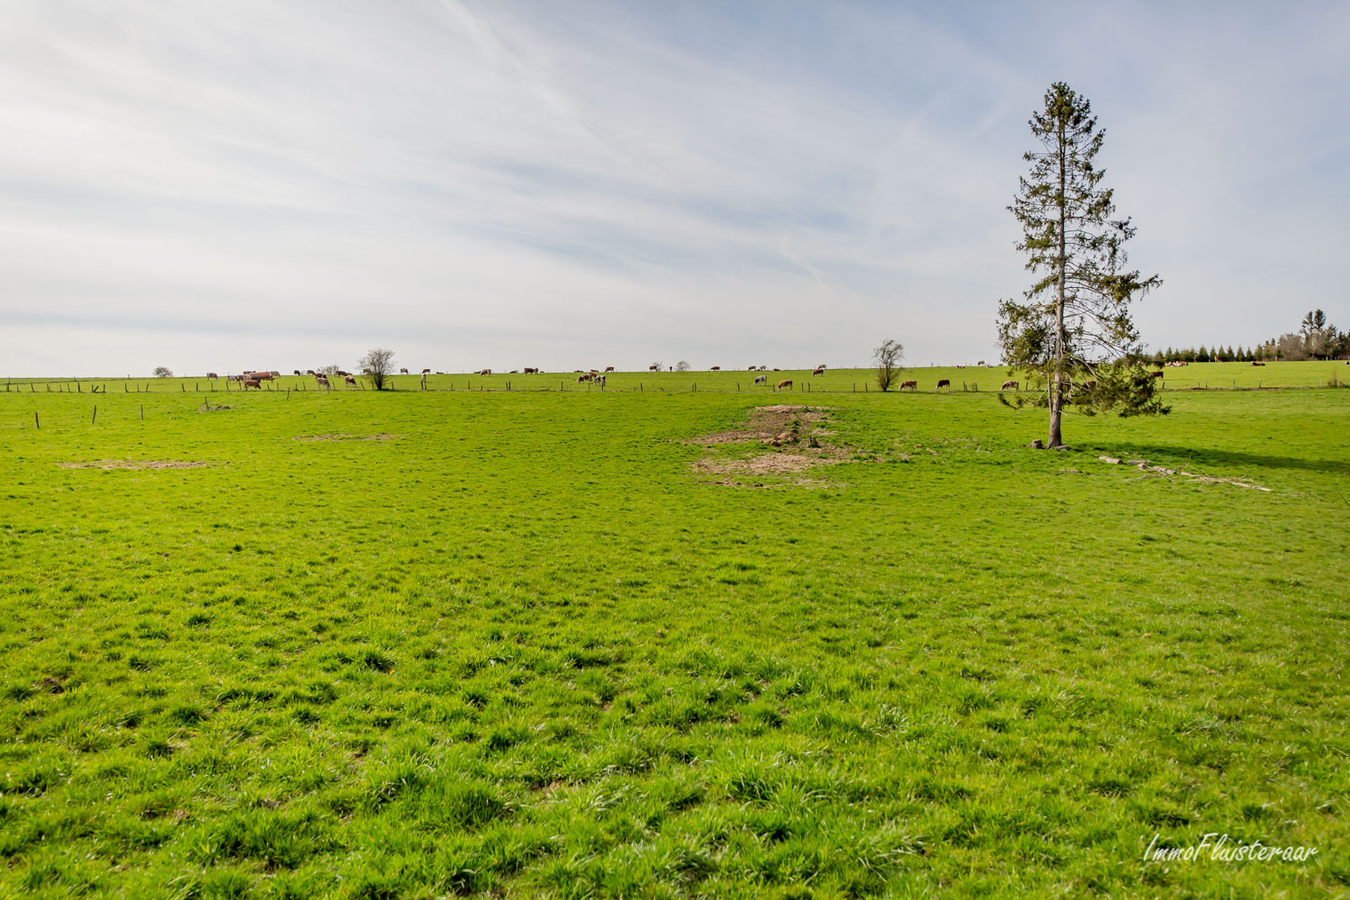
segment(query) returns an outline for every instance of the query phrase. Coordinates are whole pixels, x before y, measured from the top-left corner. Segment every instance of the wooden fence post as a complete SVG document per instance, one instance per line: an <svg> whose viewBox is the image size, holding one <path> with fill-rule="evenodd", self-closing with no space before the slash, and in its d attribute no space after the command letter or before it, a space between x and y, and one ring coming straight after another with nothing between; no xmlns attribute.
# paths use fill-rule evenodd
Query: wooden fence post
<svg viewBox="0 0 1350 900"><path fill-rule="evenodd" d="M97 405L94 405L93 410L93 414L91 418L91 425L96 422L97 409Z"/></svg>

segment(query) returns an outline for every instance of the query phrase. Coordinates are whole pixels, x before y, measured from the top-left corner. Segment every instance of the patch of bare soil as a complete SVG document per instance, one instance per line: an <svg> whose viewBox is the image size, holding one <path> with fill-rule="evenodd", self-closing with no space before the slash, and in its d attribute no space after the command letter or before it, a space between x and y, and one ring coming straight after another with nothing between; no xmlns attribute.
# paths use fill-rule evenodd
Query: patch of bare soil
<svg viewBox="0 0 1350 900"><path fill-rule="evenodd" d="M333 434L307 435L297 435L292 440L310 442L355 441L387 441L395 439L396 435L382 433L371 435L356 435L344 433L335 433Z"/></svg>
<svg viewBox="0 0 1350 900"><path fill-rule="evenodd" d="M151 460L138 461L132 460L96 460L98 461L60 463L62 468L95 468L108 470L115 469L150 469L154 470L171 469L185 469L205 467L211 464L206 462L195 461Z"/></svg>
<svg viewBox="0 0 1350 900"><path fill-rule="evenodd" d="M750 419L747 428L714 433L691 439L686 443L708 446L725 443L746 443L754 441L771 441L792 430L795 423L799 430L812 431L814 424L827 418L829 408L788 405L771 405L756 408L750 411Z"/></svg>
<svg viewBox="0 0 1350 900"><path fill-rule="evenodd" d="M835 464L850 458L851 454L845 449L822 443L819 438L834 434L816 427L828 419L828 408L787 405L771 405L750 410L748 425L744 428L720 432L691 439L687 443L709 448L724 444L759 444L772 449L751 456L734 458L706 456L691 465L698 474L730 476L706 482L717 486L764 488L788 486L824 487L826 482L805 477L803 473L817 466ZM773 479L768 482L748 480L758 477Z"/></svg>
<svg viewBox="0 0 1350 900"><path fill-rule="evenodd" d="M815 451L810 451L767 453L739 459L702 459L694 463L695 469L710 473L723 474L772 475L793 475L815 466L839 463L845 455L840 451L823 449Z"/></svg>

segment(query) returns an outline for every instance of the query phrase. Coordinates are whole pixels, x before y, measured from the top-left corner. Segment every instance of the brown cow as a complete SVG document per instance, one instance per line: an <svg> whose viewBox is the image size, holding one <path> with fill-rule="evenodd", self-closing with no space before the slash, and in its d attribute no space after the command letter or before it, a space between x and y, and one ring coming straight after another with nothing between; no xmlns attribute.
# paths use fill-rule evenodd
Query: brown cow
<svg viewBox="0 0 1350 900"><path fill-rule="evenodd" d="M249 379L244 381L244 387L246 391L249 387L261 390L261 384L259 380L255 378L256 379Z"/></svg>
<svg viewBox="0 0 1350 900"><path fill-rule="evenodd" d="M592 373L584 373L578 376L577 381L579 383L592 381L596 376Z"/></svg>
<svg viewBox="0 0 1350 900"><path fill-rule="evenodd" d="M937 388L950 387L950 379L940 379L937 384Z"/></svg>
<svg viewBox="0 0 1350 900"><path fill-rule="evenodd" d="M649 371L657 371L659 370L659 366L654 364L649 366Z"/></svg>
<svg viewBox="0 0 1350 900"><path fill-rule="evenodd" d="M214 380L218 379L217 373L209 372L206 377L210 380Z"/></svg>
<svg viewBox="0 0 1350 900"><path fill-rule="evenodd" d="M812 372L812 376L821 375L825 372L823 367L818 367Z"/></svg>
<svg viewBox="0 0 1350 900"><path fill-rule="evenodd" d="M779 389L787 388L790 389L793 385L793 381L788 379L784 379L777 384L776 388Z"/></svg>
<svg viewBox="0 0 1350 900"><path fill-rule="evenodd" d="M756 371L757 367L753 365L752 365L747 368L747 371Z"/></svg>
<svg viewBox="0 0 1350 900"><path fill-rule="evenodd" d="M607 366L604 371L607 375L607 373L611 373L615 371L615 367L613 366Z"/></svg>
<svg viewBox="0 0 1350 900"><path fill-rule="evenodd" d="M1150 377L1156 379L1164 377L1164 373L1162 370L1158 370L1150 373Z"/></svg>
<svg viewBox="0 0 1350 900"><path fill-rule="evenodd" d="M400 368L400 374L404 374L405 375L409 374L409 370L406 368Z"/></svg>
<svg viewBox="0 0 1350 900"><path fill-rule="evenodd" d="M712 366L709 371L720 371L720 366Z"/></svg>
<svg viewBox="0 0 1350 900"><path fill-rule="evenodd" d="M901 390L906 389L917 390L917 380L905 380L900 385Z"/></svg>
<svg viewBox="0 0 1350 900"><path fill-rule="evenodd" d="M1019 391L1019 382L1010 380L1004 382L1000 389L1001 390L1005 390L1010 389L1014 391Z"/></svg>
<svg viewBox="0 0 1350 900"><path fill-rule="evenodd" d="M357 386L357 383L355 378L349 374L344 376L346 385Z"/></svg>

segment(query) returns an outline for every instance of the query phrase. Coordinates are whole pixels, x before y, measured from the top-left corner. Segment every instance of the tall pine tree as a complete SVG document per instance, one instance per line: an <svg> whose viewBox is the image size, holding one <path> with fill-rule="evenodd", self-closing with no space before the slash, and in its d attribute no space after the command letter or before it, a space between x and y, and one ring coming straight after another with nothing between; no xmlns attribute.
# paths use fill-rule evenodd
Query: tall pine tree
<svg viewBox="0 0 1350 900"><path fill-rule="evenodd" d="M1088 413L1114 409L1124 416L1168 412L1157 393L1158 384L1141 365L1143 347L1128 310L1131 303L1162 283L1157 275L1141 278L1137 270L1127 270L1124 243L1136 233L1128 218L1114 219L1113 190L1100 186L1106 172L1093 164L1104 140L1088 101L1059 81L1044 94L1044 109L1036 111L1028 124L1041 149L1023 154L1032 167L1028 175L1019 179L1019 190L1009 208L1022 227L1023 237L1016 248L1027 255L1026 267L1038 278L1020 300L1001 301L999 311L999 337L1004 359L1011 367L1032 371L1045 388L1034 399L1050 408L1049 447L1062 446L1061 415L1066 404Z"/></svg>

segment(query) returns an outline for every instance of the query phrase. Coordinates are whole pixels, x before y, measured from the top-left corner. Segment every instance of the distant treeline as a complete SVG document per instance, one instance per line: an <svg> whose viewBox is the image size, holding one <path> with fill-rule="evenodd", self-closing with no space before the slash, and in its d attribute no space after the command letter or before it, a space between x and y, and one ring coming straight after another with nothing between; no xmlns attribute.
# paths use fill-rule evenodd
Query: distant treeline
<svg viewBox="0 0 1350 900"><path fill-rule="evenodd" d="M1156 365L1179 361L1190 362L1246 362L1250 361L1342 359L1350 358L1350 332L1341 331L1327 321L1324 313L1321 309L1307 312L1298 332L1287 333L1249 348L1228 346L1218 346L1159 350L1149 357Z"/></svg>

